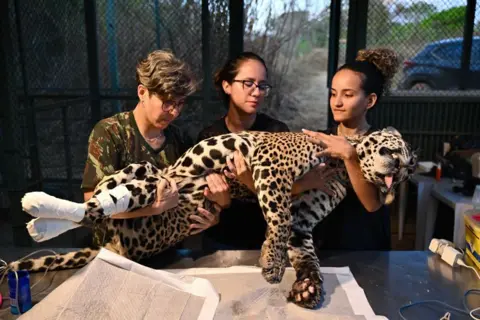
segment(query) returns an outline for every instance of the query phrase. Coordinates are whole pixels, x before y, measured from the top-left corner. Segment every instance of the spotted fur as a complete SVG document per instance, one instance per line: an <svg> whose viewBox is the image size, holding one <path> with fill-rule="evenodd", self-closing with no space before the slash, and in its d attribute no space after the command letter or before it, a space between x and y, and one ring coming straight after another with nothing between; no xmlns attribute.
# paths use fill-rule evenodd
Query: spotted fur
<svg viewBox="0 0 480 320"><path fill-rule="evenodd" d="M270 283L281 282L288 259L297 273L297 280L293 285L289 299L302 307L314 308L320 301L322 280L319 261L315 254L312 238L312 229L341 202L345 196L348 185L348 177L341 161L333 159L320 159L316 155L323 148L307 141L307 136L302 133L289 133L242 132L237 134L228 134L209 138L193 146L171 166L161 171L149 163L132 164L103 179L98 185L91 200L86 203L87 208L85 217L80 223L87 226L106 224L108 242L103 246L121 255L137 261L159 253L187 237L190 223L189 216L196 212L197 207L209 208L212 204L202 195L206 184L205 175L211 172L222 172L227 168L226 160L237 149L244 155L247 166L252 170L257 197L268 226L265 242L262 247L260 262L263 277ZM395 187L412 173L416 163L416 157L397 131L389 129L374 132L365 137L350 141L356 148L363 173L366 179L378 186L384 199L391 201ZM179 191L180 201L177 207L155 216L121 220L108 218L104 214L96 195L122 184L131 192L132 198L128 207L128 212L150 205L155 199L157 184L166 177L176 181ZM85 249L56 257L52 256L11 263L11 268L35 271L45 270L48 265L50 270L83 266L94 258L97 253L95 249ZM322 161L328 166L340 168L339 176L326 183L333 192L333 197L318 190L311 190L293 199L290 193L293 183ZM255 196L246 189L230 180L232 197ZM393 175L393 184L388 188L383 180L386 175Z"/></svg>

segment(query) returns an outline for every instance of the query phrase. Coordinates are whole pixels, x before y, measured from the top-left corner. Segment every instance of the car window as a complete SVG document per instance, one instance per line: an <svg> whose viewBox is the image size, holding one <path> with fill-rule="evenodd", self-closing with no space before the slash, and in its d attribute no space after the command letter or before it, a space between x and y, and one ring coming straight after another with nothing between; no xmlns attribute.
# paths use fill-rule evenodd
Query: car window
<svg viewBox="0 0 480 320"><path fill-rule="evenodd" d="M459 62L461 61L462 51L462 44L463 43L460 42L456 43L451 43L439 45L432 53L433 55L439 59L452 62Z"/></svg>

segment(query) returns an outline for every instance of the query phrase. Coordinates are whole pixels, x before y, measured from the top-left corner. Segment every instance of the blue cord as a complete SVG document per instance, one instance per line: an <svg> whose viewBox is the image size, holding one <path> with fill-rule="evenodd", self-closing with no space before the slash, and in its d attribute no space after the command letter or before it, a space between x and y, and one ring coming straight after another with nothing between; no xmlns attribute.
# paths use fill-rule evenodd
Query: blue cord
<svg viewBox="0 0 480 320"><path fill-rule="evenodd" d="M480 289L470 289L465 292L463 302L464 308L467 310L472 310L468 307L467 300L466 302L468 294L472 293L475 294L480 294ZM480 315L473 313L473 316L478 317L476 318L480 317Z"/></svg>
<svg viewBox="0 0 480 320"><path fill-rule="evenodd" d="M466 311L452 306L438 300L423 300L406 305L402 306L399 310L399 314L402 320L408 320L403 316L402 311L413 306L421 304L434 303L439 304L452 310L465 315L469 315L469 312Z"/></svg>
<svg viewBox="0 0 480 320"><path fill-rule="evenodd" d="M399 314L402 320L407 320L402 313L405 309L407 309L416 305L431 303L434 303L439 304L445 307L462 314L470 316L470 310L473 310L468 307L467 300L467 296L470 294L480 294L480 289L469 289L464 293L463 302L464 310L454 307L443 302L438 300L425 300L416 302L402 306L399 310ZM480 315L476 314L472 314L476 317L480 317Z"/></svg>

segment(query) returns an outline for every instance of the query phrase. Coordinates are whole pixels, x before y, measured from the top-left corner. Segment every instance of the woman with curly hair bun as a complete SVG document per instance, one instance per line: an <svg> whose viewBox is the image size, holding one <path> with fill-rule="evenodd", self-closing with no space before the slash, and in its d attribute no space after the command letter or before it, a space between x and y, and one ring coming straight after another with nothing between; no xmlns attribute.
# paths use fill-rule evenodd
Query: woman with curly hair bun
<svg viewBox="0 0 480 320"><path fill-rule="evenodd" d="M359 164L355 148L350 145L345 137L365 135L375 130L367 121L367 112L378 104L381 99L388 90L393 77L399 67L399 60L395 52L389 49L379 48L380 49L360 50L355 61L341 66L332 79L330 105L336 125L323 132L303 131L311 137L311 141L320 144L326 148L324 154L343 160L348 173L352 188L348 190L346 198L339 205L314 231L317 245L322 249L369 250L391 250L390 220L387 208L380 198L376 187L364 179Z"/></svg>

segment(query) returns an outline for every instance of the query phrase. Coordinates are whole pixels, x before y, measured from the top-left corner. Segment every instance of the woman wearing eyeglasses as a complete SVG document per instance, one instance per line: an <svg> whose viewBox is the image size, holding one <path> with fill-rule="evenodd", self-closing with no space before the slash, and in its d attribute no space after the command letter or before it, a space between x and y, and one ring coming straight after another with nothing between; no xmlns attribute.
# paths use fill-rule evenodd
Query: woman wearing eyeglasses
<svg viewBox="0 0 480 320"><path fill-rule="evenodd" d="M123 168L132 163L147 161L160 168L168 166L176 161L191 145L188 141L171 122L179 116L185 103L185 98L196 90L196 84L192 73L187 65L169 52L157 50L151 53L137 65L136 72L138 102L133 111L123 112L102 120L96 124L89 138L88 153L81 187L86 201L93 195L93 190L103 177ZM165 184L159 184L156 203L149 207L115 215L111 218L120 219L135 218L158 214L177 205L178 201L178 196L175 183L171 181L169 185ZM200 208L199 215L192 216L191 234L197 233L217 223L217 215ZM216 182L215 177L209 181Z"/></svg>
<svg viewBox="0 0 480 320"><path fill-rule="evenodd" d="M290 130L286 124L265 114L258 111L261 105L272 89L268 82L268 71L264 60L253 52L244 52L229 61L215 74L214 80L215 85L228 109L227 114L200 132L197 140L200 141L213 136L245 130L275 132L284 132ZM210 175L206 181L212 181L215 177L215 183L211 183L205 192L205 196L211 194L213 188L222 199L218 199L217 203L231 203L222 212L222 216L218 224L206 231L204 239L206 248L219 249L235 248L240 249L259 249L265 239L266 224L260 207L257 201L253 198L249 200L230 199L228 194L217 192L229 190L224 176L216 175ZM253 185L252 173L247 169L242 154L236 151L233 162L227 161L228 166L231 173L225 171L225 175L236 179L255 193L255 189ZM318 178L321 173L326 177L334 172L323 172L323 167L313 170L302 179L294 184L292 192L294 195L313 188L324 189L323 180Z"/></svg>

